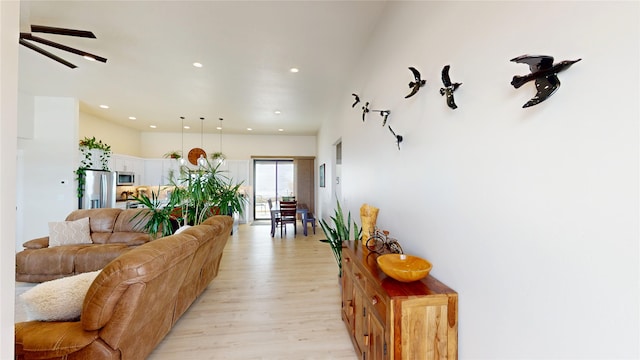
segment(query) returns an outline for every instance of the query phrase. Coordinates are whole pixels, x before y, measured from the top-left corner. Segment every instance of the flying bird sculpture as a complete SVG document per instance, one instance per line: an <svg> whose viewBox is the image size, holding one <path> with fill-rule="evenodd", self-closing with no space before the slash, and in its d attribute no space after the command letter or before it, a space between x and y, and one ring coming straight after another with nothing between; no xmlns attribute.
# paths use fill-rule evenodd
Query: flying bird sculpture
<svg viewBox="0 0 640 360"><path fill-rule="evenodd" d="M354 93L352 93L352 96L354 96L355 100L353 104L352 103L352 108L354 108L360 101L360 99L358 95Z"/></svg>
<svg viewBox="0 0 640 360"><path fill-rule="evenodd" d="M524 76L514 76L511 83L516 89L520 87L531 80L535 80L537 92L533 98L523 105L524 108L536 105L550 97L560 86L560 82L557 76L558 73L567 69L575 63L582 59L572 60L566 60L553 65L554 58L552 56L540 55L536 56L528 55L523 55L518 57L511 59L512 62L528 64L530 69L531 73Z"/></svg>
<svg viewBox="0 0 640 360"><path fill-rule="evenodd" d="M370 109L372 110L367 110L367 112L378 112L383 119L383 121L382 126L384 127L386 125L389 114L390 116L391 111L389 110L378 110Z"/></svg>
<svg viewBox="0 0 640 360"><path fill-rule="evenodd" d="M390 110L377 110L383 118L382 126L384 127L386 125L388 117L390 114Z"/></svg>
<svg viewBox="0 0 640 360"><path fill-rule="evenodd" d="M396 141L397 147L398 145L398 150L400 150L400 144L403 140L403 136L401 135L397 135L391 127L390 126L388 127L390 131L393 135Z"/></svg>
<svg viewBox="0 0 640 360"><path fill-rule="evenodd" d="M366 102L364 106L362 108L363 111L362 116L362 120L364 123L366 114L370 111L368 107L369 107L369 102Z"/></svg>
<svg viewBox="0 0 640 360"><path fill-rule="evenodd" d="M450 79L449 73L450 65L445 65L442 71L442 81L445 88L440 88L440 93L442 96L446 95L447 104L451 109L455 109L458 107L455 103L453 94L456 89L463 84L459 83L452 83Z"/></svg>
<svg viewBox="0 0 640 360"><path fill-rule="evenodd" d="M419 71L413 67L409 67L409 70L413 73L414 79L415 81L410 82L408 86L412 89L409 94L404 97L408 98L416 94L421 87L425 85L426 81L421 79L421 75Z"/></svg>

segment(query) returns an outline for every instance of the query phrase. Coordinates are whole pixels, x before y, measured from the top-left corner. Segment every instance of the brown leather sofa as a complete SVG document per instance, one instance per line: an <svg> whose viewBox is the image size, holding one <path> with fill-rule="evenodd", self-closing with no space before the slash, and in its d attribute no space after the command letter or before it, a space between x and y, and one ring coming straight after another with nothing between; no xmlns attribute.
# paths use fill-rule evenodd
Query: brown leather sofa
<svg viewBox="0 0 640 360"><path fill-rule="evenodd" d="M85 296L80 320L68 322L46 322L32 321L15 324L15 349L16 359L64 359L69 360L134 359L145 359L161 341L198 296L202 293L217 274L224 247L230 235L233 222L230 216L213 216L202 223L177 234L157 239L135 248L118 257L107 265L94 280Z"/></svg>
<svg viewBox="0 0 640 360"><path fill-rule="evenodd" d="M140 223L138 218L132 220L142 209L134 209L105 208L101 209L86 209L74 211L67 216L66 221L71 221L89 217L90 233L92 244L65 245L49 247L49 236L26 241L23 245L26 250L16 253L16 281L27 282L41 282L101 269L112 260L124 253L151 240L150 236L142 230L144 223Z"/></svg>

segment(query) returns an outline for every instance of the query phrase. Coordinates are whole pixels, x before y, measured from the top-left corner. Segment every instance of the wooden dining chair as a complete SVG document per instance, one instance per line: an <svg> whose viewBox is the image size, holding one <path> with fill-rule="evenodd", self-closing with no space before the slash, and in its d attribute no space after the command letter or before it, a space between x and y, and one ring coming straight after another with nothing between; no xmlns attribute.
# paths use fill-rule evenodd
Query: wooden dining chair
<svg viewBox="0 0 640 360"><path fill-rule="evenodd" d="M279 219L280 224L281 236L282 238L283 228L286 235L286 224L294 224L294 237L297 233L297 216L296 212L297 208L297 201L281 201L280 204L280 221Z"/></svg>
<svg viewBox="0 0 640 360"><path fill-rule="evenodd" d="M275 228L281 226L280 222L281 218L281 216L279 212L273 212L273 203L272 199L268 198L267 201L269 209L271 219L273 228L275 233ZM272 235L273 237L273 232Z"/></svg>

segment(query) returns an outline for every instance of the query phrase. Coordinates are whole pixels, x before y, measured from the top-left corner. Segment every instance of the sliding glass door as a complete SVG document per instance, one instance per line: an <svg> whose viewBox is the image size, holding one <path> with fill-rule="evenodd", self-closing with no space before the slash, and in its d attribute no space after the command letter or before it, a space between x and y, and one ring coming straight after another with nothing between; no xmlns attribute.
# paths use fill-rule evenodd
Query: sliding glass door
<svg viewBox="0 0 640 360"><path fill-rule="evenodd" d="M294 165L293 160L254 160L254 219L259 220L263 219L266 220L270 219L270 212L268 202L269 198L275 206L276 201L280 201L283 196L294 196Z"/></svg>

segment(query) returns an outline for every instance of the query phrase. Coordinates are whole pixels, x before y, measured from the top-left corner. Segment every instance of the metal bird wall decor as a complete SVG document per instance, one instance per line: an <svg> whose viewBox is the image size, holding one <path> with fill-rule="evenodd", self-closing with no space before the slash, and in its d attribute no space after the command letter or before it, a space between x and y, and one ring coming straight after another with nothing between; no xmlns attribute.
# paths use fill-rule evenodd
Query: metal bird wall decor
<svg viewBox="0 0 640 360"><path fill-rule="evenodd" d="M372 110L367 110L367 112L378 112L383 119L383 123L382 124L383 128L386 125L389 114L390 116L391 111L389 110L376 110L370 109Z"/></svg>
<svg viewBox="0 0 640 360"><path fill-rule="evenodd" d="M533 98L523 105L524 108L536 105L550 97L560 86L560 82L557 76L558 73L567 69L572 65L582 59L572 60L566 60L553 65L554 58L552 56L540 55L533 56L531 55L523 55L518 57L511 59L512 62L528 64L530 69L531 73L524 76L514 76L511 83L516 89L520 87L531 80L535 80L537 92Z"/></svg>
<svg viewBox="0 0 640 360"><path fill-rule="evenodd" d="M352 93L352 97L353 95L355 99L354 98L354 103L352 104L352 108L354 108L360 101L360 99L358 95L354 93Z"/></svg>
<svg viewBox="0 0 640 360"><path fill-rule="evenodd" d="M421 87L425 85L426 81L421 79L421 75L420 72L413 67L409 67L409 69L412 73L415 81L410 82L408 86L412 89L410 93L409 94L404 97L408 98L416 94Z"/></svg>
<svg viewBox="0 0 640 360"><path fill-rule="evenodd" d="M459 83L452 83L450 79L449 73L450 65L445 65L442 71L442 81L445 88L440 88L440 93L442 96L446 95L447 104L451 109L455 109L458 107L455 103L453 94L456 89L463 84Z"/></svg>
<svg viewBox="0 0 640 360"><path fill-rule="evenodd" d="M380 117L381 115L383 118L382 126L384 127L386 125L389 114L390 116L391 111L389 110L374 110L380 113Z"/></svg>
<svg viewBox="0 0 640 360"><path fill-rule="evenodd" d="M369 102L366 102L364 106L362 108L363 112L362 113L362 120L364 123L366 114L370 111L368 107L369 107Z"/></svg>
<svg viewBox="0 0 640 360"><path fill-rule="evenodd" d="M390 125L389 127L388 127L390 131L394 137L398 148L399 151L400 149L400 144L403 140L403 136L401 135L397 135L391 127Z"/></svg>

